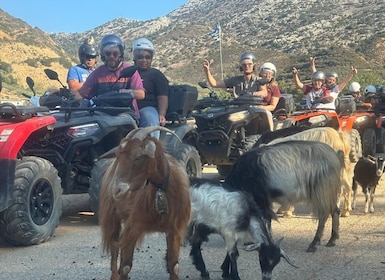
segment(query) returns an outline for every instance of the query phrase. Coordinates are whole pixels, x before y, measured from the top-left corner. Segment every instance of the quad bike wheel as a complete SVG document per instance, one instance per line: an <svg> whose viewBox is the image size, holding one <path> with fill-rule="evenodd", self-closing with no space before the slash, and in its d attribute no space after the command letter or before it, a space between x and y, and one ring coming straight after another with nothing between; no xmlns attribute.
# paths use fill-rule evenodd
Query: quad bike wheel
<svg viewBox="0 0 385 280"><path fill-rule="evenodd" d="M102 158L95 163L93 168L91 171L90 184L89 188L89 192L90 200L89 198L90 206L91 210L94 212L94 216L98 219L99 199L99 195L101 187L102 179L107 169L112 163L114 159L115 158Z"/></svg>
<svg viewBox="0 0 385 280"><path fill-rule="evenodd" d="M194 177L201 178L202 176L202 165L199 153L198 152L195 147L185 143L182 143L177 151L175 156L178 161L184 166L186 171L189 176L190 177Z"/></svg>
<svg viewBox="0 0 385 280"><path fill-rule="evenodd" d="M17 246L24 246L35 245L47 241L53 234L57 226L62 212L62 202L61 193L62 195L61 181L56 168L48 161L41 158L31 156L25 157L17 163L16 168L13 195L13 204L7 209L0 213L0 235L7 243Z"/></svg>
<svg viewBox="0 0 385 280"><path fill-rule="evenodd" d="M368 128L364 130L362 134L362 150L363 156L371 155L374 156L376 152L376 137L375 130L372 128Z"/></svg>
<svg viewBox="0 0 385 280"><path fill-rule="evenodd" d="M361 138L359 133L356 129L352 129L350 132L350 136L351 150L349 156L350 161L354 163L357 162L358 162L359 158L362 157L362 149Z"/></svg>

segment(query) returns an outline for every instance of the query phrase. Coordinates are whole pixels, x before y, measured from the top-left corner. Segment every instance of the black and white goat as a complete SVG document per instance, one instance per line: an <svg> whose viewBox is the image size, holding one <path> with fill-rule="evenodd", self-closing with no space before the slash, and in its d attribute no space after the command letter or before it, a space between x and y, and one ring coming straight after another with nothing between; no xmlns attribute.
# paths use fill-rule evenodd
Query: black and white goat
<svg viewBox="0 0 385 280"><path fill-rule="evenodd" d="M355 209L356 203L357 183L361 185L363 192L365 196L365 201L364 212L365 214L369 212L372 213L374 212L374 202L375 190L382 175L384 171L385 161L383 157L374 157L370 155L359 159L354 169L354 174L352 186L353 194L352 208Z"/></svg>
<svg viewBox="0 0 385 280"><path fill-rule="evenodd" d="M201 251L201 246L204 241L208 241L208 236L212 233L217 233L221 235L225 242L227 250L227 254L221 266L222 272L222 277L234 280L240 279L238 274L237 265L237 259L239 255L237 247L237 241L249 236L255 243L259 252L259 259L262 275L264 280L271 279L273 269L279 262L282 256L290 265L294 266L285 252L279 246L280 240L276 243L273 242L272 235L268 226L268 222L263 218L261 211L251 196L238 190L235 190L216 181L195 178L191 178L190 194L192 209L192 217L188 229L188 233L187 237L192 245L190 255L196 268L200 271L202 278L209 278L209 273L206 268Z"/></svg>
<svg viewBox="0 0 385 280"><path fill-rule="evenodd" d="M338 200L341 188L341 173L344 166L344 156L342 151L335 152L329 145L315 141L287 141L250 150L241 156L234 165L225 182L234 188L239 189L251 194L262 212L264 218L269 221L276 217L272 203L277 202L282 205L293 205L301 201L307 202L311 207L313 215L318 218L318 227L314 238L306 251L314 252L320 241L328 216L332 215L332 231L331 236L326 246L335 246L335 242L339 237L339 215Z"/></svg>

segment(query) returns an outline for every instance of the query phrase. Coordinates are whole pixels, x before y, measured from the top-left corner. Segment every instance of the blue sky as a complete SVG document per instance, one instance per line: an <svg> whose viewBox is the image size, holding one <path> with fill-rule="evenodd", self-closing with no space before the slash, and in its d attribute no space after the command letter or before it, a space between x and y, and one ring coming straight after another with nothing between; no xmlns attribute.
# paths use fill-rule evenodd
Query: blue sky
<svg viewBox="0 0 385 280"><path fill-rule="evenodd" d="M0 4L0 8L12 16L20 19L26 22L33 27L37 27L46 32L54 32L52 33L64 32L68 33L73 32L83 32L94 28L107 22L119 17L138 20L148 20L167 15L170 12L188 2L188 0L148 0L144 1L126 0L98 1L100 0L1 0Z"/></svg>

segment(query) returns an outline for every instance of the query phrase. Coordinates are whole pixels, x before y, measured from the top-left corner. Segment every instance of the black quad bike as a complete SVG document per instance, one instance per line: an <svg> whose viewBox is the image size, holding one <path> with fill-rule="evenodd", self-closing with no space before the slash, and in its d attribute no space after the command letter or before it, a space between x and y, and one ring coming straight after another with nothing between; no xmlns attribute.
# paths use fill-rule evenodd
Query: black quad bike
<svg viewBox="0 0 385 280"><path fill-rule="evenodd" d="M15 245L29 245L41 243L50 238L59 222L61 211L61 195L87 193L89 189L91 172L99 156L119 144L121 139L126 136L128 132L137 127L137 121L132 110L128 106L132 103L132 98L126 95L111 91L101 95L93 99L93 107L89 103L72 99L68 91L64 86L58 93L47 95L40 99L40 107L16 107L11 104L1 105L0 110L1 121L0 130L0 153L1 171L0 236L9 243ZM122 72L121 77L130 77L136 69L127 68ZM46 71L50 79L58 79L56 72ZM28 84L32 79L27 79Z"/></svg>
<svg viewBox="0 0 385 280"><path fill-rule="evenodd" d="M218 172L221 176L226 176L231 169L236 160L245 152L252 148L255 143L264 132L273 130L273 123L271 113L256 106L262 104L262 98L253 96L249 94L242 95L234 99L220 99L215 93L211 92L210 96L199 100L192 115L195 119L196 123L195 145L200 154L202 163L216 165ZM205 83L200 83L200 87L205 87ZM259 85L267 82L262 79Z"/></svg>
<svg viewBox="0 0 385 280"><path fill-rule="evenodd" d="M161 130L159 139L163 144L167 152L174 156L185 168L188 176L198 177L202 177L202 165L200 156L194 145L193 137L196 128L194 120L191 116L192 111L197 101L198 96L198 92L196 88L188 85L170 85L169 92L169 104L166 116L167 124L164 126L174 132L179 137L176 137L172 134ZM102 178L108 166L111 165L113 159L108 158L97 160L91 172L89 193L90 195L90 206L96 217L98 216L99 194Z"/></svg>

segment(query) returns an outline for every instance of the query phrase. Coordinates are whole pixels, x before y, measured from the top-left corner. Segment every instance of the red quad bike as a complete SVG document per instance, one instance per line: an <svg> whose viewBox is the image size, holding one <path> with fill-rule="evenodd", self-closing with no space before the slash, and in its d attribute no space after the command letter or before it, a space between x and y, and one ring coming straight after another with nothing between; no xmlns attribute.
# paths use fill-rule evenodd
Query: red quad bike
<svg viewBox="0 0 385 280"><path fill-rule="evenodd" d="M50 112L47 107L32 107L16 106L10 103L1 103L0 108L0 236L10 244L22 246L38 244L50 238L58 224L61 213L61 180L56 169L50 161L41 157L23 155L24 144L36 133L45 134L51 132L56 122L55 116L41 114Z"/></svg>
<svg viewBox="0 0 385 280"><path fill-rule="evenodd" d="M361 139L363 156L371 155L375 155L375 153L381 153L385 152L385 130L382 126L382 115L374 110L369 110L365 107L355 103L353 96L348 95L337 98L336 104L336 108L339 118L340 129L349 131L354 130L358 131Z"/></svg>
<svg viewBox="0 0 385 280"><path fill-rule="evenodd" d="M332 109L307 109L306 105L300 103L292 114L288 114L286 109L278 108L273 114L274 126L275 130L295 125L309 128L322 127L331 127L335 129L340 129L348 131L350 135L351 149L351 160L355 161L362 156L361 147L361 142L365 141L366 154L370 154L375 147L376 140L373 137L376 124L373 112L361 112L361 115L354 115L350 114L353 106L355 112L355 102L351 103L352 99L344 99L340 97L336 102L336 110ZM328 99L320 100L318 101L327 103L330 101ZM366 128L371 128L367 131L365 131ZM371 138L368 141L369 133ZM365 149L362 146L362 151Z"/></svg>
<svg viewBox="0 0 385 280"><path fill-rule="evenodd" d="M295 125L309 128L320 127L331 127L337 129L339 128L338 115L335 110L321 109L312 108L308 109L303 106L297 106L296 110L291 113L285 108L281 108L280 104L285 96L282 99L282 96L279 103L277 106L278 108L274 111L273 116L275 130ZM323 102L330 103L329 99L320 100L320 98L319 103Z"/></svg>
<svg viewBox="0 0 385 280"><path fill-rule="evenodd" d="M75 100L70 93L59 80L56 72L46 69L47 76L51 79L59 81L63 88L54 93L46 93L36 102L42 106L28 107L17 107L10 104L2 104L0 112L1 119L0 133L1 171L0 235L7 243L18 246L38 244L47 240L52 236L61 216L61 194L76 194L89 193L91 171L100 155L119 144L121 139L126 136L128 132L137 127L137 123L134 112L130 108L132 97L117 92L111 84L110 91L93 98L93 105L87 100ZM125 68L121 73L121 77L130 77L136 69L132 68ZM27 83L32 89L31 79L27 79Z"/></svg>

